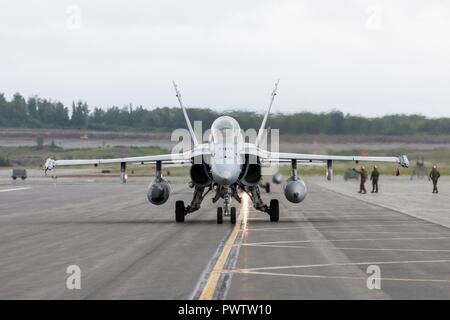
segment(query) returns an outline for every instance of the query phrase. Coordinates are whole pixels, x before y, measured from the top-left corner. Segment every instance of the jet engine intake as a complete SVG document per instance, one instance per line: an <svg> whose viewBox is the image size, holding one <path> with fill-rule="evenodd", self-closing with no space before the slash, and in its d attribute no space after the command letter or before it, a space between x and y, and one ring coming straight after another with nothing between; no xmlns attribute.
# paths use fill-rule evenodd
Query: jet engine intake
<svg viewBox="0 0 450 320"><path fill-rule="evenodd" d="M205 163L201 163L199 164L193 164L190 169L190 176L192 181L194 185L202 187L209 186L212 182L212 178L210 172L210 166Z"/></svg>
<svg viewBox="0 0 450 320"><path fill-rule="evenodd" d="M261 170L261 165L258 163L253 164L247 163L243 168L242 172L241 173L240 181L243 185L248 186L253 186L257 185L260 181L262 177Z"/></svg>

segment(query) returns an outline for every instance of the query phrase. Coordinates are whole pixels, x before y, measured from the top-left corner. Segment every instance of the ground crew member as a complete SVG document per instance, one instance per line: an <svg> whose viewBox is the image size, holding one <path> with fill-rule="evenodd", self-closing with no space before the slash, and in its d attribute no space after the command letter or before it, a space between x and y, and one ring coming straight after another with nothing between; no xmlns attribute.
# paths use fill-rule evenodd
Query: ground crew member
<svg viewBox="0 0 450 320"><path fill-rule="evenodd" d="M362 193L366 194L367 193L365 187L365 183L367 179L367 173L364 167L365 166L362 166L360 171L359 171L354 168L353 167L353 171L357 172L360 176L360 189L358 193Z"/></svg>
<svg viewBox="0 0 450 320"><path fill-rule="evenodd" d="M373 167L373 171L371 173L370 179L372 182L372 189L371 193L378 193L378 181L380 174L379 170L378 172L378 168L376 165Z"/></svg>
<svg viewBox="0 0 450 320"><path fill-rule="evenodd" d="M437 184L438 180L440 176L440 174L438 170L436 165L434 165L429 175L430 178L433 184L433 192L431 193L438 193Z"/></svg>

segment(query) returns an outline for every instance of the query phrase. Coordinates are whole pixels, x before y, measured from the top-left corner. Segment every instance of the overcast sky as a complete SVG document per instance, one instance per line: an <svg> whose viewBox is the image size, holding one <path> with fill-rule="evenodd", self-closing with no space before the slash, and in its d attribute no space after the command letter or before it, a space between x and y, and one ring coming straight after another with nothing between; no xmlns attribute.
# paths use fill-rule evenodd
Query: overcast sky
<svg viewBox="0 0 450 320"><path fill-rule="evenodd" d="M274 83L280 77L279 94L274 106L276 111L327 111L335 108L346 112L371 116L396 113L419 113L429 116L450 116L450 2L446 0L388 0L294 1L236 0L219 1L205 0L175 1L170 0L128 1L0 0L0 91L9 96L18 91L27 96L36 95L61 101L68 105L74 100L82 99L92 106L106 107L131 103L148 107L178 105L171 84L172 78L178 82L186 105L219 109L239 109L264 110Z"/></svg>

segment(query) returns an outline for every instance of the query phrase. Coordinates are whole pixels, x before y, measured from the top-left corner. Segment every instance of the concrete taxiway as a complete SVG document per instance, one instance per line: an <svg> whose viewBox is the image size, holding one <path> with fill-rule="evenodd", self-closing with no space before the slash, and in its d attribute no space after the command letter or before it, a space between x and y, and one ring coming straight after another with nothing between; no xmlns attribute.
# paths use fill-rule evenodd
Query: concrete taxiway
<svg viewBox="0 0 450 320"><path fill-rule="evenodd" d="M254 211L247 200L242 203L237 225L232 227L225 218L223 225L216 225L215 208L208 197L201 210L187 217L184 224L174 223L174 202L179 199L190 201L191 193L184 179L173 178L171 199L161 207L151 206L146 199L147 178L136 178L123 185L110 178L50 179L34 178L13 182L0 176L0 299L190 299L414 299L450 299L450 232L448 222L450 214L450 180L441 179L441 193L432 196L429 181L410 181L405 178L385 178L380 182L381 194L358 195L356 182L344 182L339 176L331 183L320 177L305 177L309 192L304 204L294 205L286 201L279 186L274 186L272 194L263 194L266 201L273 197L280 199L280 223L270 223L267 215ZM78 265L81 269L81 290L67 290L68 265ZM380 289L368 289L368 266L376 266L380 272Z"/></svg>

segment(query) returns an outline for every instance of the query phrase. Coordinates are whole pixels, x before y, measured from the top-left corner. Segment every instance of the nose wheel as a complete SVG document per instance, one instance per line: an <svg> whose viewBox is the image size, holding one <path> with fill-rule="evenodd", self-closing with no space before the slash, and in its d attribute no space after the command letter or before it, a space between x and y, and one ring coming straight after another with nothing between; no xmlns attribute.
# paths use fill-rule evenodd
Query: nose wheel
<svg viewBox="0 0 450 320"><path fill-rule="evenodd" d="M235 223L236 225L236 209L235 207L231 207L230 214L230 223L234 225Z"/></svg>
<svg viewBox="0 0 450 320"><path fill-rule="evenodd" d="M231 207L229 213L226 212L226 210L224 215L224 210L222 207L218 207L217 210L217 224L222 224L223 222L223 216L230 216L230 222L231 224L235 224L236 222L236 209L235 207Z"/></svg>

